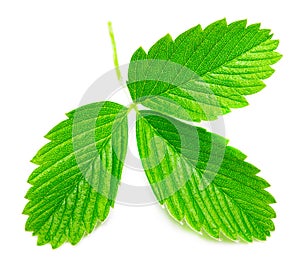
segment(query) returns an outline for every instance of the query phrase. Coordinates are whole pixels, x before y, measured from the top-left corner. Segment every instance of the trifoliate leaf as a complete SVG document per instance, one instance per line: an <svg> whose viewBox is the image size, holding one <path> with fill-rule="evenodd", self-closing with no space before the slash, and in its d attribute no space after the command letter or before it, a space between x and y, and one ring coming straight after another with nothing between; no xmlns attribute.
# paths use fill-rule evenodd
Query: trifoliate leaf
<svg viewBox="0 0 300 263"><path fill-rule="evenodd" d="M142 111L138 114L137 127L137 139L139 152L146 174L157 199L166 207L169 212L176 220L187 223L190 227L198 232L203 230L213 237L219 238L221 232L231 239L236 240L240 238L250 242L254 239L263 240L270 235L270 231L275 230L271 219L275 217L275 211L268 205L275 202L271 194L264 190L269 184L263 179L257 176L258 169L245 161L246 155L234 148L227 145L228 141L222 137L209 132L202 128L192 126L152 111Z"/></svg>
<svg viewBox="0 0 300 263"><path fill-rule="evenodd" d="M235 108L247 105L245 96L260 91L264 86L262 80L271 76L274 71L270 66L280 59L281 55L273 51L278 47L278 40L273 40L269 30L260 29L260 24L246 26L246 21L238 21L228 25L224 19L212 24L203 30L199 25L183 33L173 41L170 35L166 35L151 47L147 54L141 47L136 51L131 60L128 73L128 87L134 102L128 108L112 102L99 102L81 107L67 114L68 119L55 126L45 137L51 141L40 149L31 162L39 165L27 180L32 186L25 196L29 201L22 213L29 215L25 229L38 237L38 245L50 243L55 249L67 241L76 245L84 235L92 232L97 223L104 221L114 203L120 179L127 148L127 114L133 108L137 113L137 140L140 157L147 176L156 197L176 220L187 223L193 230L206 232L213 237L219 238L221 233L234 240L241 238L250 242L254 239L264 240L274 228L272 220L276 215L270 204L275 202L274 198L265 190L269 185L265 180L257 176L258 169L245 161L246 157L242 152L228 145L228 141L222 137L200 128L182 122L169 116L190 121L213 120ZM109 29L112 42L117 76L121 85L123 85L116 52L116 45L110 22ZM153 110L139 111L137 104L141 104Z"/></svg>
<svg viewBox="0 0 300 263"><path fill-rule="evenodd" d="M23 213L29 215L26 225L26 230L31 231L37 236L39 245L50 243L55 249L67 241L73 244L78 243L84 234L91 233L97 224L105 220L111 207L113 207L127 148L127 108L112 102L100 102L81 107L67 114L68 119L62 122L52 129L45 137L51 141L38 151L32 162L39 165L30 176L28 181L32 186L25 197L30 200L26 206Z"/></svg>
<svg viewBox="0 0 300 263"><path fill-rule="evenodd" d="M210 25L203 30L199 25L185 32L173 40L169 34L155 43L147 53L140 47L133 55L129 66L128 79L128 85L132 99L151 109L186 120L194 121L207 120L215 120L218 116L228 113L230 109L243 107L248 104L244 96L259 92L265 85L262 80L271 76L274 71L270 66L278 61L282 56L274 51L280 41L271 39L270 30L260 29L260 24L255 24L248 26L246 20L238 21L227 25L225 18Z"/></svg>

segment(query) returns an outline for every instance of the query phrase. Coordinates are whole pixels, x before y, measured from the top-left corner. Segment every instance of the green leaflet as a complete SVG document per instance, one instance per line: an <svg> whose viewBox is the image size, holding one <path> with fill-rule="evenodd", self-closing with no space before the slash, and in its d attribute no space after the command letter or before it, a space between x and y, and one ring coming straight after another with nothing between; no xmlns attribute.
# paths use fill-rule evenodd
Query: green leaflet
<svg viewBox="0 0 300 263"><path fill-rule="evenodd" d="M91 233L99 221L104 221L114 203L125 157L127 148L127 108L112 102L100 102L87 105L77 109L67 114L68 119L62 122L52 129L45 137L51 141L38 151L32 162L39 165L30 176L28 181L32 186L25 197L30 200L22 213L29 215L26 225L26 230L38 236L38 245L50 243L55 249L67 241L73 244L78 243L84 234Z"/></svg>
<svg viewBox="0 0 300 263"><path fill-rule="evenodd" d="M136 127L138 148L142 163L149 181L156 196L160 203L165 205L172 216L178 221L187 222L190 227L197 231L203 230L215 238L219 238L221 232L234 241L240 237L245 240L250 242L254 239L265 240L271 231L275 229L271 219L275 217L275 211L268 205L275 202L274 198L263 188L270 186L267 182L256 175L259 171L256 167L244 161L247 156L236 149L227 145L227 140L215 134L209 133L205 129L192 126L151 111L141 111L138 115L138 119ZM210 182L203 187L203 180ZM198 146L194 136L198 137Z"/></svg>
<svg viewBox="0 0 300 263"><path fill-rule="evenodd" d="M258 92L265 86L262 80L271 76L274 71L270 66L275 63L281 58L280 54L273 51L278 47L279 40L271 40L270 30L260 29L260 24L254 24L247 27L246 20L238 21L228 25L224 19L211 24L203 30L199 25L183 33L173 41L170 35L165 36L154 44L147 53L141 47L133 54L129 68L128 79L128 87L133 100L151 109L186 120L194 121L207 120L215 120L218 116L228 113L230 109L243 107L248 104L244 96Z"/></svg>

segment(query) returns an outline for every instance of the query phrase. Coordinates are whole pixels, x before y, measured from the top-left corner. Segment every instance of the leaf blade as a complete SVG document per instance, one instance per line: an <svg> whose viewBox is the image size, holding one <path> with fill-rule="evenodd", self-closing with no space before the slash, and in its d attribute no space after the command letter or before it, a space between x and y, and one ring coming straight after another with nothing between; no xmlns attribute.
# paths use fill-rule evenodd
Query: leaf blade
<svg viewBox="0 0 300 263"><path fill-rule="evenodd" d="M26 223L26 230L38 236L38 245L51 244L53 248L57 248L67 241L74 245L80 241L84 234L90 234L97 224L105 220L111 207L113 207L118 185L120 178L127 148L127 109L119 104L108 102L101 102L87 105L67 114L68 119L55 126L45 137L51 140L48 144L41 148L31 162L40 165L31 173L28 182L32 185L25 196L29 201L25 207L23 213L29 216Z"/></svg>
<svg viewBox="0 0 300 263"><path fill-rule="evenodd" d="M275 228L272 220L276 215L270 204L275 202L275 198L264 189L270 185L266 181L256 175L259 171L256 167L244 161L246 156L231 146L227 146L228 141L201 128L192 126L152 111L141 111L137 124L137 139L139 152L145 172L156 197L161 204L165 205L170 214L178 221L185 222L196 231L204 231L214 238L219 238L222 231L229 239L236 240L240 238L252 243L253 239L265 240ZM192 135L187 138L193 142L189 143L181 142L187 137L188 133L192 134L196 130L199 137L199 149ZM151 142L157 135L165 144ZM170 136L167 131L179 131L176 136ZM208 184L201 188L204 181L211 179ZM182 152L182 145L188 149ZM212 147L216 147L220 150L214 151ZM153 151L153 155L146 154ZM160 129L162 122L164 127Z"/></svg>
<svg viewBox="0 0 300 263"><path fill-rule="evenodd" d="M190 121L213 120L219 116L230 112L232 108L240 108L248 105L244 96L253 94L263 89L266 85L261 81L271 76L274 70L270 67L283 57L274 51L279 44L279 40L273 40L269 30L260 29L260 24L247 25L247 20L236 21L228 25L225 19L214 22L203 30L198 26L194 27L180 35L173 41L170 35L167 35L156 42L147 53L141 48L137 50L132 57L128 74L128 87L133 100L151 109L179 118ZM193 81L188 86L180 84L180 79L191 72L196 76L191 75L191 80L196 80L206 84L206 90L210 90L211 98L205 99L205 92ZM191 114L187 108L185 99L190 98L195 113ZM217 104L220 109L206 109L207 105L213 105ZM161 99L168 100L168 105L163 107ZM190 95L192 90L203 93ZM171 70L174 64L178 65L176 70Z"/></svg>

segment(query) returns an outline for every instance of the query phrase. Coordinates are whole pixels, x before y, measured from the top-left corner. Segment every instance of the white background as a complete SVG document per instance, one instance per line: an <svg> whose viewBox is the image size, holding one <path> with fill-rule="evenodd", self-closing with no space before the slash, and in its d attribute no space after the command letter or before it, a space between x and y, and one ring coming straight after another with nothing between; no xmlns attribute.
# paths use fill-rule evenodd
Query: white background
<svg viewBox="0 0 300 263"><path fill-rule="evenodd" d="M299 9L296 5L297 1L264 1L260 0L238 1L155 1L69 1L55 0L49 1L13 0L0 2L0 44L1 130L1 168L0 199L1 204L0 229L0 262L116 262L120 261L134 262L269 262L283 260L290 262L299 262L300 207L299 200L300 175L299 170L299 80ZM23 197L28 189L27 178L35 166L29 162L35 153L47 141L42 137L51 127L65 118L64 113L76 108L84 92L98 77L113 67L111 47L107 27L108 19L113 22L117 42L120 63L128 63L133 52L141 45L146 49L168 32L174 37L200 22L203 27L225 16L229 22L247 18L249 23L261 22L263 28L270 28L281 41L278 51L285 56L275 67L276 73L266 81L267 87L259 93L248 97L251 106L236 110L224 117L226 125L226 137L230 139L230 145L237 147L249 156L247 160L262 169L260 175L273 185L268 190L278 199L274 207L277 213L276 230L267 241L248 244L227 243L209 240L183 229L169 218L159 206L135 207L116 205L103 225L74 247L67 243L55 251L48 245L41 247L36 246L36 238L23 230L26 219L21 213L26 201ZM125 171L124 178L130 177L130 171Z"/></svg>

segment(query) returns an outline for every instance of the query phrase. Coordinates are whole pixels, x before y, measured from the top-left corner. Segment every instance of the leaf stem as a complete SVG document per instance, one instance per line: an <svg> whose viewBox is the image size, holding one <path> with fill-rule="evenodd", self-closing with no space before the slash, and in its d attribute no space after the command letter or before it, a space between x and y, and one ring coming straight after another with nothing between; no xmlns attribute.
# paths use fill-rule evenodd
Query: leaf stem
<svg viewBox="0 0 300 263"><path fill-rule="evenodd" d="M119 66L118 58L117 53L116 43L115 40L112 25L112 24L109 20L108 25L109 33L113 50L113 58L116 74L120 84L122 85L120 86L124 86L123 84L123 80L121 72Z"/></svg>

